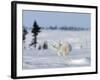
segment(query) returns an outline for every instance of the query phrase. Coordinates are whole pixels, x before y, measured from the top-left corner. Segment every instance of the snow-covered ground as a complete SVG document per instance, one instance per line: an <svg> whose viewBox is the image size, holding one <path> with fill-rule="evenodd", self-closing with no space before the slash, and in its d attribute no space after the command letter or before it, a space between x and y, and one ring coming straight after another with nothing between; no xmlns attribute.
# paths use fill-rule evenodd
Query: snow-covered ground
<svg viewBox="0 0 100 80"><path fill-rule="evenodd" d="M38 42L37 46L40 45L41 45L46 41L48 44L48 49L42 50L44 49L38 50L39 49L32 47L34 46L29 46L30 42L31 43L33 36L32 38L32 34L29 30L29 32L26 36L26 39L24 43L23 41L23 69L36 69L51 68L55 68L72 67L90 66L91 64L90 59L91 59L90 55L91 57L90 40L90 31L74 31L58 30L42 30L39 34L37 38L38 39L37 43ZM68 55L64 56L58 56L56 50L53 49L52 44L56 44L60 41L62 42L65 41L72 45L72 50Z"/></svg>

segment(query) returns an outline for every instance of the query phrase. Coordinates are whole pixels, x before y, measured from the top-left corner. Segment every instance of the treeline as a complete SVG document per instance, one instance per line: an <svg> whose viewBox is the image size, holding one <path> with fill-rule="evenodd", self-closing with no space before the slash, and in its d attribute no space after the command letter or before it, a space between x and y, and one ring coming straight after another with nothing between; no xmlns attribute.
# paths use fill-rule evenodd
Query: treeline
<svg viewBox="0 0 100 80"><path fill-rule="evenodd" d="M67 27L65 26L61 27L53 26L55 27L51 26L49 27L41 27L41 29L50 30L71 30L75 31L84 30L89 30L89 28L76 27L71 26Z"/></svg>
<svg viewBox="0 0 100 80"><path fill-rule="evenodd" d="M37 21L32 22L34 23L35 22L41 29L50 30L70 30L74 31L85 30L90 30L90 28L86 28L74 26L65 26L67 25L63 26L48 26L50 27L44 26L40 26ZM24 25L25 28L29 30L30 29L32 29L32 27L25 27Z"/></svg>

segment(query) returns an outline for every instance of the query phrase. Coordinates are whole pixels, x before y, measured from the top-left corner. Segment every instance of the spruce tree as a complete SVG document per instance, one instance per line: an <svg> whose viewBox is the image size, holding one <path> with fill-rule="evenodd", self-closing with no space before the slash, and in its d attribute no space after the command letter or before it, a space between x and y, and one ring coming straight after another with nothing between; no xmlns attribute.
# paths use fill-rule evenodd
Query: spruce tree
<svg viewBox="0 0 100 80"><path fill-rule="evenodd" d="M39 26L36 21L34 21L32 31L31 31L33 34L33 38L34 36L33 42L29 45L34 45L35 48L37 43L37 39L38 33L39 33L41 28Z"/></svg>
<svg viewBox="0 0 100 80"><path fill-rule="evenodd" d="M43 49L48 49L48 45L47 42L44 42L43 47Z"/></svg>
<svg viewBox="0 0 100 80"><path fill-rule="evenodd" d="M28 32L27 31L24 27L23 30L23 40L25 40L25 37Z"/></svg>

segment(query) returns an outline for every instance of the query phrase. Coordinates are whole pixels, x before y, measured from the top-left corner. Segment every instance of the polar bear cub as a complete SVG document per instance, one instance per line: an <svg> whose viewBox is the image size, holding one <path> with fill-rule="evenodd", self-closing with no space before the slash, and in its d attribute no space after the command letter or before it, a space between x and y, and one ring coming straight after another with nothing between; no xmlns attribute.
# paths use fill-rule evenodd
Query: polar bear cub
<svg viewBox="0 0 100 80"><path fill-rule="evenodd" d="M51 45L54 46L52 47L56 49L58 56L65 56L69 54L69 53L72 49L71 45L67 42L63 41L65 42L60 42L55 45Z"/></svg>

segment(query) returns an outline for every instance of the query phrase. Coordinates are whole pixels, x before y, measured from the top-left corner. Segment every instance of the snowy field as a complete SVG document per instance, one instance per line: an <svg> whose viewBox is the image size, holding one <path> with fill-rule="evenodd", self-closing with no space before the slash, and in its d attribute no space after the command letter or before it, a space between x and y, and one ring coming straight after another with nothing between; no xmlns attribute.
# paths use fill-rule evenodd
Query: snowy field
<svg viewBox="0 0 100 80"><path fill-rule="evenodd" d="M90 55L91 57L90 41L90 31L86 30L88 31L74 31L58 30L42 30L37 37L38 42L37 46L40 45L41 45L46 41L48 45L48 49L42 50L44 49L38 50L39 49L32 47L34 46L29 46L30 42L31 43L33 36L32 38L32 34L29 30L29 32L26 36L25 42L23 42L23 56L22 60L23 62L22 66L23 64L23 69L35 69L52 68L56 68L73 67L90 66L91 64L91 59ZM72 47L71 53L70 51L69 54L65 56L58 56L57 51L53 49L52 44L56 44L60 41L62 42L64 41L69 43Z"/></svg>

